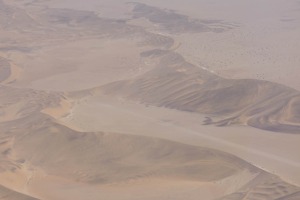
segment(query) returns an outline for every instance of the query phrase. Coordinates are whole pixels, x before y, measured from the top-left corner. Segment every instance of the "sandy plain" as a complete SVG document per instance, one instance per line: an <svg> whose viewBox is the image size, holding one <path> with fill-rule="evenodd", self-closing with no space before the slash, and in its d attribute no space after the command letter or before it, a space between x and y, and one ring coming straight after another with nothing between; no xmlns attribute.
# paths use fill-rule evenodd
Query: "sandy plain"
<svg viewBox="0 0 300 200"><path fill-rule="evenodd" d="M222 1L190 0L186 3L170 1L141 1L133 3L90 0L86 1L0 0L0 82L0 198L9 200L34 199L56 200L65 199L82 200L170 199L267 200L296 200L300 198L300 146L300 98L298 74L300 61L297 55L299 48L299 4L295 1L246 1L242 3L236 0Z"/></svg>
<svg viewBox="0 0 300 200"><path fill-rule="evenodd" d="M228 78L246 78L266 80L283 84L295 88L299 90L300 85L297 79L297 74L299 74L299 57L297 53L300 49L299 34L299 22L300 18L299 9L299 3L296 1L288 1L276 0L271 3L267 0L261 1L258 0L241 2L237 0L224 1L218 0L213 2L206 0L188 0L184 2L174 1L169 0L163 1L155 1L142 0L138 2L145 3L160 8L176 11L180 14L196 19L211 21L224 21L228 22L227 26L234 28L220 34L215 34L210 32L198 34L192 33L186 33L172 36L182 45L177 50L190 62L201 67L207 68L221 76ZM73 9L94 11L100 16L109 18L126 19L130 18L130 6L123 6L128 1L120 0L114 2L106 1L97 2L96 0L88 0L89 4L80 2L72 3L70 1L52 1L47 3L48 6L59 8L67 7ZM129 23L137 23L141 26L147 26L148 19L137 19L142 22L136 22L136 19L131 19ZM150 24L150 31L158 32L158 28ZM116 12L111 12L111 10L116 10Z"/></svg>

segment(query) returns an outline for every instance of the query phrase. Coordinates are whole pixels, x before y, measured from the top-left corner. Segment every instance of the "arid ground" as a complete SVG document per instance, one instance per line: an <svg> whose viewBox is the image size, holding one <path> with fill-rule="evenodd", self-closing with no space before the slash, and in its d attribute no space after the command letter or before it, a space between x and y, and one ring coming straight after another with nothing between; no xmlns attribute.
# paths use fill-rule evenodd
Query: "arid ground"
<svg viewBox="0 0 300 200"><path fill-rule="evenodd" d="M0 0L0 199L11 200L194 200L300 200L300 190L300 2L296 0L185 0L140 0L133 2L116 0Z"/></svg>

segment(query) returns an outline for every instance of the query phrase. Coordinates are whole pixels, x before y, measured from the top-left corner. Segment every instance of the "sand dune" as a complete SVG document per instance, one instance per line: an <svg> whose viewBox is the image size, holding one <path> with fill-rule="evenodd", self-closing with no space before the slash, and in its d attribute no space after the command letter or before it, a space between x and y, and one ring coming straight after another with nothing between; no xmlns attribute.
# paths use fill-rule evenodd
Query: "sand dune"
<svg viewBox="0 0 300 200"><path fill-rule="evenodd" d="M299 181L298 168L299 164L297 138L300 131L300 92L277 83L253 79L225 79L218 75L210 65L196 65L192 56L207 64L207 59L197 55L199 40L189 47L189 42L197 38L226 38L231 34L244 30L243 25L231 19L200 18L183 14L178 11L157 6L157 0L147 5L144 0L134 3L126 3L122 0L114 1L87 0L83 2L72 0L33 1L21 0L0 0L0 199L86 200L148 200L152 199L167 200L194 200L198 199L215 200L299 200L299 185L291 183ZM224 48L208 59L215 60L219 52ZM284 17L283 23L289 23L291 19ZM118 12L108 13L116 8ZM222 57L216 60L222 64ZM274 149L277 144L281 149ZM270 148L265 145L275 145Z"/></svg>
<svg viewBox="0 0 300 200"><path fill-rule="evenodd" d="M110 133L77 133L67 128L60 125L42 125L50 128L43 128L44 135L39 132L41 128L37 126L37 131L33 130L29 133L16 138L14 150L18 156L27 160L33 165L52 175L63 177L76 181L86 182L96 184L108 184L122 182L149 177L164 177L169 179L188 180L208 182L219 180L234 174L239 170L244 168L248 168L247 164L235 160L235 158L217 151L184 145L157 139L133 136L121 135ZM45 151L38 152L37 149L43 146ZM62 170L60 166L64 166L66 170ZM34 146L33 143L40 144Z"/></svg>
<svg viewBox="0 0 300 200"><path fill-rule="evenodd" d="M213 122L209 117L205 124L215 124L222 126L232 124L247 124L254 127L278 132L299 133L300 128L299 123L300 122L298 105L300 98L300 93L296 90L285 86L270 82L251 79L232 80L222 78L187 62L178 54L170 51L155 50L142 53L142 56L153 57L160 57L161 61L157 68L135 79L126 81L122 81L110 84L102 88L106 94L110 94L118 95L144 103L187 111L204 113L214 117L224 117Z"/></svg>
<svg viewBox="0 0 300 200"><path fill-rule="evenodd" d="M152 185L153 191L147 193L142 197L151 199L155 193L156 198L167 199L166 194L170 197L174 197L184 195L184 193L171 193L175 188L180 191L185 192L187 186L196 187L198 192L189 192L190 196L188 199L196 199L200 195L207 195L207 199L219 198L225 195L235 195L227 183L233 182L244 173L243 180L235 183L236 188L255 190L266 182L271 184L274 189L266 189L269 193L261 192L250 194L256 196L264 195L268 198L282 198L300 190L296 187L285 183L275 176L267 173L236 157L220 151L151 137L130 135L108 132L79 132L60 123L59 116L45 110L58 112L59 108L66 112L69 108L64 108L60 102L67 100L62 93L58 93L19 89L1 86L2 95L9 90L11 94L1 97L2 104L17 104L21 101L25 104L18 109L22 113L17 117L2 123L0 128L7 131L2 134L10 134L4 139L9 142L2 143L3 149L2 168L1 182L7 187L13 187L17 191L24 192L35 197L42 199L52 199L49 193L56 190L60 187L66 187L78 183L84 188L90 186L94 196L89 199L96 199L103 198L103 194L108 195L116 189L122 191L125 186L133 193L138 194L136 183L146 188L153 184L162 186L158 192ZM74 191L68 190L62 193L55 192L55 199L70 198ZM25 174L24 178L20 177L19 183L9 181L12 176L11 172ZM131 197L113 196L112 199L132 199ZM215 194L206 194L208 185ZM101 188L100 192L96 192L95 187ZM11 162L8 166L3 165L7 161ZM44 187L41 193L39 187ZM176 183L173 187L171 182ZM37 185L39 181L43 182Z"/></svg>
<svg viewBox="0 0 300 200"><path fill-rule="evenodd" d="M4 139L11 142L2 144L4 152L2 160L3 173L9 171L17 173L22 171L28 174L25 177L30 175L24 168L25 163L31 166L31 170L38 174L41 171L50 176L55 176L64 178L74 182L78 181L86 184L99 185L115 184L119 183L126 184L137 180L150 179L176 180L178 183L187 181L204 182L202 183L211 182L229 177L242 170L247 170L251 173L256 173L260 170L233 156L215 150L187 145L160 139L111 133L89 133L79 132L59 124L51 117L42 113L49 105L49 100L54 108L60 104L59 95L47 93L30 90L20 92L16 89L5 87L1 87L2 92L6 90L15 90L16 96L13 95L3 100L2 103L17 104L20 100L19 95L23 93L22 101L28 103L19 109L23 113L18 118L5 122L1 123L1 129L9 131L9 136ZM9 172L7 175L3 174L2 179L7 186L13 187L20 191L25 187L27 191L34 190L30 185L34 180L36 175L22 185L16 184L5 180L9 180ZM6 161L13 162L5 167L3 166ZM39 106L36 105L33 101L40 102ZM6 151L3 145L7 143ZM19 125L15 128L15 124Z"/></svg>
<svg viewBox="0 0 300 200"><path fill-rule="evenodd" d="M8 189L4 187L0 186L0 199L3 200L32 200L37 199L23 194L21 194L16 192Z"/></svg>
<svg viewBox="0 0 300 200"><path fill-rule="evenodd" d="M247 185L243 187L237 192L229 195L220 199L224 200L245 199L261 200L272 199L284 199L297 198L298 193L297 188L288 186L283 182L276 177L271 177L267 174L263 173L259 176L258 176L254 179ZM252 186L255 185L254 187ZM288 194L290 195L285 195Z"/></svg>
<svg viewBox="0 0 300 200"><path fill-rule="evenodd" d="M244 159L260 168L265 169L280 176L285 180L298 185L300 182L300 178L297 174L300 164L298 153L300 141L297 134L276 134L271 132L244 126L229 126L225 127L211 126L203 126L202 123L206 116L198 113L182 111L160 107L149 106L133 102L128 102L121 98L115 98L108 96L96 96L86 93L83 99L75 101L69 114L64 117L59 119L64 124L71 127L75 130L93 132L101 131L108 132L114 132L137 135L156 137L187 144L217 149L237 156Z"/></svg>

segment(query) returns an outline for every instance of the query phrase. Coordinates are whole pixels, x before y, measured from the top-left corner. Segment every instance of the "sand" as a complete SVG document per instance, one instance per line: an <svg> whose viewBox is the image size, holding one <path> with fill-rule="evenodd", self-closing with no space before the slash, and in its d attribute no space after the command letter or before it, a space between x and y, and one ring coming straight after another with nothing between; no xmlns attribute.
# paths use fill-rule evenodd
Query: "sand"
<svg viewBox="0 0 300 200"><path fill-rule="evenodd" d="M92 97L77 103L70 112L70 114L61 119L65 124L76 127L80 130L92 131L93 132L103 130L110 132L118 132L126 134L144 135L167 139L188 144L208 147L228 152L236 155L261 168L266 169L270 172L275 173L285 179L298 185L300 184L300 177L296 175L300 165L298 152L300 139L298 135L286 134L275 134L272 132L265 131L243 126L224 127L206 126L202 125L205 118L203 115L193 113L154 107L121 100L115 100L106 96L96 97ZM289 170L286 169L289 165Z"/></svg>
<svg viewBox="0 0 300 200"><path fill-rule="evenodd" d="M170 0L158 1L141 0L127 4L125 0L111 1L88 0L83 2L71 0L32 1L28 0L0 0L0 199L15 200L29 199L60 200L70 199L79 200L146 200L150 199L169 200L194 200L198 199L217 200L295 200L300 197L300 160L299 156L300 126L299 58L299 5L296 0L285 2L280 0L244 1L232 0L228 1L190 0L183 2Z"/></svg>

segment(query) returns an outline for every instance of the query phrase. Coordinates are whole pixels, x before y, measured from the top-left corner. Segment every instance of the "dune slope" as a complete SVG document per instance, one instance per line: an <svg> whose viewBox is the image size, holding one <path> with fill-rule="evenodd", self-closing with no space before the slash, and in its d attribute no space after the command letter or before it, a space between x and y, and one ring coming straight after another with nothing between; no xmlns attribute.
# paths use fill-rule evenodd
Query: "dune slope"
<svg viewBox="0 0 300 200"><path fill-rule="evenodd" d="M125 17L105 18L99 8L105 8L96 0L86 0L82 6L75 5L74 0L46 1L0 0L0 199L18 200L25 199L64 200L154 200L194 200L198 199L215 200L299 200L299 187L289 183L283 173L259 166L259 159L270 158L265 162L276 163L292 174L300 164L295 154L298 149L295 140L292 147L286 149L279 155L273 152L261 151L250 145L243 149L243 144L257 141L259 133L251 140L220 130L220 134L210 137L215 129L193 129L193 125L198 124L199 112L208 116L203 123L221 126L240 124L282 133L300 133L300 91L272 82L249 79L226 79L219 76L212 70L189 63L184 55L178 53L185 34L221 34L239 27L234 22L210 19L201 20L169 10L140 3L124 4L121 9ZM92 122L79 121L84 126L77 126L62 118L74 119L79 105L89 104L90 108L77 113L90 116L84 119ZM185 125L192 129L180 125L180 119L185 118L186 114L194 115ZM113 11L118 1L105 1ZM283 134L270 142L274 145L288 134ZM246 161L236 156L242 148ZM202 141L193 143L183 142L185 138ZM249 155L263 155L257 159L249 159ZM144 115L141 109L147 108L150 115ZM269 144L265 138L258 146ZM293 136L277 144L292 141ZM233 143L226 141L225 137L233 139ZM275 135L264 130L263 134ZM85 5L90 5L93 9L86 9ZM96 129L87 129L95 124ZM161 109L156 113L150 114L156 109ZM163 118L175 114L174 118ZM106 123L99 123L107 117ZM243 143L239 144L239 139L243 139ZM243 127L238 127L242 133ZM204 148L205 143L211 143ZM212 148L222 146L217 150ZM165 110L178 112L170 113ZM294 154L285 158L290 153Z"/></svg>
<svg viewBox="0 0 300 200"><path fill-rule="evenodd" d="M37 188L36 181L42 179L45 186L52 176L60 178L53 182L60 182L59 179L67 180L69 184L80 183L90 187L101 187L107 194L112 188L125 187L132 188L134 193L139 191L134 190L137 180L146 187L150 183L162 184L169 181L176 183L176 187L182 188L182 192L186 191L187 184L198 188L189 199L195 199L197 195L204 195L204 188L209 185L217 194L206 197L209 199L229 195L233 192L226 183L230 183L245 172L244 181L235 183L236 188L252 189L268 182L274 186L271 193L266 194L268 198L289 196L300 190L296 187L284 182L274 175L269 174L234 156L217 150L184 144L157 138L105 132L80 132L61 124L59 120L45 113L45 109L60 107L62 101L70 100L62 93L37 91L33 90L17 89L1 86L1 95L7 90L11 91L10 95L1 96L1 105L17 105L18 114L0 124L0 129L4 130L1 134L1 167L1 183L8 187L12 187L16 190L38 198L51 199L49 194L52 190L46 190L41 193ZM164 199L166 194L171 195L169 190L162 189L157 197ZM11 177L16 177L12 174L23 174L18 182L11 181ZM94 199L102 199L101 192L96 192ZM150 198L156 190L145 195L145 199ZM62 194L67 196L72 194L72 191ZM112 199L125 199L120 196Z"/></svg>
<svg viewBox="0 0 300 200"><path fill-rule="evenodd" d="M212 117L219 117L214 121L208 118L205 124L216 124L220 126L232 124L246 124L258 128L279 132L296 133L300 133L300 112L299 108L300 100L300 94L297 90L278 84L266 81L250 79L245 79L235 80L222 78L208 71L193 65L185 61L183 57L178 54L171 51L155 50L143 53L140 55L155 58L160 57L160 64L154 69L134 79L116 82L103 86L100 90L110 95L117 95L148 104L187 111L203 113L207 114ZM96 87L95 92L99 91Z"/></svg>
<svg viewBox="0 0 300 200"><path fill-rule="evenodd" d="M15 192L6 188L2 186L0 186L0 199L3 200L34 200L37 199L26 195Z"/></svg>

